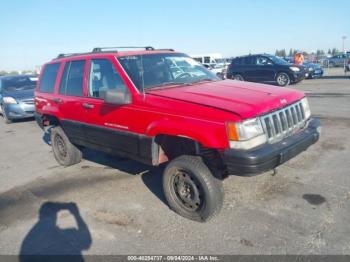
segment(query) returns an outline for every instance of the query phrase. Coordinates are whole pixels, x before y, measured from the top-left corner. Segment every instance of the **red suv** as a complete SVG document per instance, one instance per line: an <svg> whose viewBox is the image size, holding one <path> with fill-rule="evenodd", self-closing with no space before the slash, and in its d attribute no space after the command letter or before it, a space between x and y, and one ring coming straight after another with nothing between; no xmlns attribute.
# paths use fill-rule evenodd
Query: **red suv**
<svg viewBox="0 0 350 262"><path fill-rule="evenodd" d="M228 174L249 175L261 173L273 169L302 152L319 139L320 125L317 119L310 118L310 109L304 93L289 89L232 80L223 80L186 55L172 50L158 50L148 46L141 50L125 51L121 48L95 48L91 53L63 54L45 65L42 70L35 93L36 119L41 127L51 127L51 140L55 158L61 165L68 166L80 162L82 157L82 148L87 147L113 154L119 154L155 167L168 161L163 177L163 189L170 208L184 217L199 221L207 221L219 211L223 200L222 181Z"/></svg>

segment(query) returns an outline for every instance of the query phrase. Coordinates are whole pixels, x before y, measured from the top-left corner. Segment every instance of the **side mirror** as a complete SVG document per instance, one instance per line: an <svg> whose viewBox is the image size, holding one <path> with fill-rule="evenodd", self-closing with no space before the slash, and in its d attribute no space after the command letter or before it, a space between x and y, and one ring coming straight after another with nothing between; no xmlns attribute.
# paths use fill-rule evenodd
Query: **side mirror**
<svg viewBox="0 0 350 262"><path fill-rule="evenodd" d="M109 104L118 105L123 105L130 104L131 102L131 96L128 90L115 89L111 89L103 92L102 95L103 98L105 103Z"/></svg>

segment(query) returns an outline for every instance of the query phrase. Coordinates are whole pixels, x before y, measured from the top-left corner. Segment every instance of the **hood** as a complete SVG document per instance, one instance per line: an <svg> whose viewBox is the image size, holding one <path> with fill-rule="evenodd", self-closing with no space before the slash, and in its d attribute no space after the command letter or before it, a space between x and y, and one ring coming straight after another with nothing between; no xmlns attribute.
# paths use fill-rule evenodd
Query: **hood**
<svg viewBox="0 0 350 262"><path fill-rule="evenodd" d="M304 97L304 93L294 90L275 86L251 83L232 80L224 80L213 82L201 83L189 86L183 86L154 90L148 90L147 93L150 94L203 105L231 112L239 116L243 119L251 118L285 106L294 102Z"/></svg>
<svg viewBox="0 0 350 262"><path fill-rule="evenodd" d="M36 89L26 89L28 90L12 91L5 91L2 95L3 97L7 96L12 97L17 100L29 99L34 98L34 90Z"/></svg>

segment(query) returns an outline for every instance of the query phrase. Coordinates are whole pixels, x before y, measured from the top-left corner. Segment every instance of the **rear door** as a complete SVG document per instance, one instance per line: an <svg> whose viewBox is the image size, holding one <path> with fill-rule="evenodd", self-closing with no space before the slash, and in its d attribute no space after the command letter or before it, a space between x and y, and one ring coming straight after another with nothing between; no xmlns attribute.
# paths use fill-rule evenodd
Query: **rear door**
<svg viewBox="0 0 350 262"><path fill-rule="evenodd" d="M58 92L54 102L58 105L59 111L61 115L61 123L64 130L67 135L73 143L84 144L85 138L83 124L85 120L84 93L84 87L86 84L86 68L87 64L86 60L74 60L65 62L63 72L60 80Z"/></svg>
<svg viewBox="0 0 350 262"><path fill-rule="evenodd" d="M245 79L246 81L250 81L254 82L258 80L259 73L258 70L259 69L256 65L256 56L247 56L243 58L243 64Z"/></svg>
<svg viewBox="0 0 350 262"><path fill-rule="evenodd" d="M275 67L273 63L268 57L264 56L257 56L255 61L256 65L256 78L258 82L273 81L274 79L274 77Z"/></svg>

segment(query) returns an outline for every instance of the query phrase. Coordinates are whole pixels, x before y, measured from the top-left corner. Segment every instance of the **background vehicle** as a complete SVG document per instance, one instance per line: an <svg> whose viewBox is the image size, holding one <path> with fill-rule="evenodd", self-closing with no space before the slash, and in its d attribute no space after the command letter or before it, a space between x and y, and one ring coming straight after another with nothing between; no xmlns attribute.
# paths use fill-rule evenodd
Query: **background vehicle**
<svg viewBox="0 0 350 262"><path fill-rule="evenodd" d="M304 67L291 64L282 59L272 55L264 54L258 54L256 55L251 55L239 57L234 58L227 71L227 79L234 79L242 81L261 82L263 83L268 82L272 82L276 83L280 86L285 86L296 83L304 79L305 75Z"/></svg>
<svg viewBox="0 0 350 262"><path fill-rule="evenodd" d="M321 66L321 65L313 63L307 62L307 61L303 63L304 68L305 66L305 70L307 73L307 77L305 78L311 79L315 78L319 78L322 77L324 72Z"/></svg>
<svg viewBox="0 0 350 262"><path fill-rule="evenodd" d="M169 50L157 50L148 46L144 50L123 52L116 49L95 48L91 53L68 55L62 55L45 65L42 71L35 96L37 122L41 127L51 126L51 142L55 158L61 165L68 166L80 162L82 157L81 147L92 148L109 153L123 155L146 164L155 166L168 162L163 175L163 189L169 205L175 212L187 218L202 222L211 218L220 210L223 199L222 180L229 174L252 175L272 169L305 150L319 139L319 121L310 117L311 112L304 94L299 91L228 80L221 80L187 55Z"/></svg>
<svg viewBox="0 0 350 262"><path fill-rule="evenodd" d="M345 69L346 72L349 72L350 70L350 58L347 62Z"/></svg>
<svg viewBox="0 0 350 262"><path fill-rule="evenodd" d="M219 77L223 79L226 75L226 70L229 63L227 63L226 59L224 59L222 55L218 53L211 53L211 54L191 55L192 58L198 62L202 64L208 69L212 71L214 73Z"/></svg>
<svg viewBox="0 0 350 262"><path fill-rule="evenodd" d="M350 57L346 54L338 54L340 55L336 55L328 59L328 65L331 67L343 67L346 62L349 58Z"/></svg>
<svg viewBox="0 0 350 262"><path fill-rule="evenodd" d="M0 112L7 123L11 123L15 119L20 119L33 117L35 109L34 106L34 91L37 81L37 76L29 75L18 75L16 76L4 76L0 77Z"/></svg>

